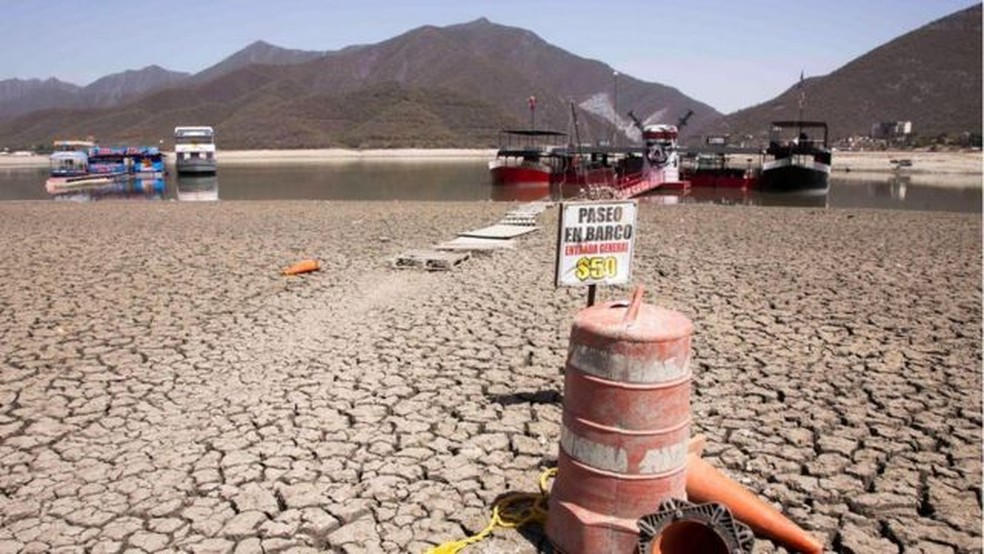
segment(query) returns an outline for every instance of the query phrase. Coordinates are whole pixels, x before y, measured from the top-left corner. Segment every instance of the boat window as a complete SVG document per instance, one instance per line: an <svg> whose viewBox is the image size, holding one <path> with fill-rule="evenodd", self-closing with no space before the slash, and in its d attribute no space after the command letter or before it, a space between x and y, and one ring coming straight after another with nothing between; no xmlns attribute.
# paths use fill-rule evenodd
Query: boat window
<svg viewBox="0 0 984 554"><path fill-rule="evenodd" d="M197 134L192 136L184 135L175 135L175 144L189 144L193 145L202 144L209 144L213 143L213 138L211 135Z"/></svg>

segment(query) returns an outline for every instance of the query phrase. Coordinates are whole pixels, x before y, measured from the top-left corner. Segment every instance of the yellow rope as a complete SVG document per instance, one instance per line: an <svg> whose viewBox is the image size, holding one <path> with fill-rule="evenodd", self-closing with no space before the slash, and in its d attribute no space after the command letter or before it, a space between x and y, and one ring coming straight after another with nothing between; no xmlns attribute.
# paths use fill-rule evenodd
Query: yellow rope
<svg viewBox="0 0 984 554"><path fill-rule="evenodd" d="M540 493L515 493L505 496L497 501L494 505L491 519L485 528L477 534L467 538L442 544L429 549L425 554L455 554L469 545L483 540L497 528L511 529L520 527L529 523L544 524L547 518L548 480L556 476L556 468L546 469L540 476L539 481Z"/></svg>

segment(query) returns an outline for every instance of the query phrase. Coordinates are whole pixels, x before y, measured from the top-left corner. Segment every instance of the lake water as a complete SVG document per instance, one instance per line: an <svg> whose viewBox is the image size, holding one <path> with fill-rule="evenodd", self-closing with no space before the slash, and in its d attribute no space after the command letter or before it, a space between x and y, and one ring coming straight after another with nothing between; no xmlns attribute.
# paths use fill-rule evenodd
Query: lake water
<svg viewBox="0 0 984 554"><path fill-rule="evenodd" d="M486 161L473 160L465 162L442 162L370 161L294 164L222 166L217 176L192 178L169 175L161 181L128 182L67 195L51 196L44 190L47 168L0 168L0 200L38 200L93 201L107 199L131 199L192 201L230 200L324 200L529 201L543 198L546 193L541 189L514 189L491 186ZM754 191L737 191L717 189L692 189L686 194L671 190L643 198L645 202L666 204L685 203L704 203L832 208L869 208L981 213L981 177L977 175L865 174L834 173L826 194L765 194Z"/></svg>

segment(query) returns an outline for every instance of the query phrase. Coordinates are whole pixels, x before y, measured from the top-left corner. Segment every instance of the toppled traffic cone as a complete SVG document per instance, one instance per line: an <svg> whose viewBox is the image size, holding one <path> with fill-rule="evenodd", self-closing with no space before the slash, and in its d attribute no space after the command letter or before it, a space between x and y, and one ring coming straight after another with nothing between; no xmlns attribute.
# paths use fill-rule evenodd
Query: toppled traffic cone
<svg viewBox="0 0 984 554"><path fill-rule="evenodd" d="M297 275L299 274L316 271L320 269L320 263L316 260L305 260L294 264L282 270L281 274L285 276Z"/></svg>
<svg viewBox="0 0 984 554"><path fill-rule="evenodd" d="M696 503L704 503L713 502L722 504L730 510L736 519L748 525L755 533L791 550L811 554L819 554L823 552L821 544L774 508L728 477L692 452L688 457L686 488L688 499Z"/></svg>

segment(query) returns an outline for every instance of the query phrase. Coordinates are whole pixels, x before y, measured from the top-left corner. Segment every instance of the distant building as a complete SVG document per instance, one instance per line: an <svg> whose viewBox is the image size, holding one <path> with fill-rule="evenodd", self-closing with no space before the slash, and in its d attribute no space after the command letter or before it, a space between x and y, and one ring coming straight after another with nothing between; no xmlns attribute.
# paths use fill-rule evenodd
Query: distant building
<svg viewBox="0 0 984 554"><path fill-rule="evenodd" d="M872 125L870 134L871 138L876 139L890 140L907 139L912 132L912 125L911 121L898 121L894 122L886 122L876 123Z"/></svg>

